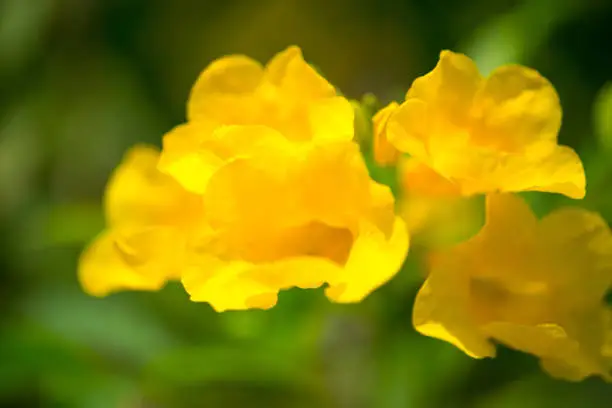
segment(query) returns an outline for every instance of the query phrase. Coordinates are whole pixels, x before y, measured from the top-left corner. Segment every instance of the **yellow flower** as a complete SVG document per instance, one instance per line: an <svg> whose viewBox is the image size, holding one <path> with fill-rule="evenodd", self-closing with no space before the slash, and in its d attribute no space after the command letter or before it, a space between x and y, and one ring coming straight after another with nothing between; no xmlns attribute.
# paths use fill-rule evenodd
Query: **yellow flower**
<svg viewBox="0 0 612 408"><path fill-rule="evenodd" d="M335 88L305 62L298 47L292 46L277 55L264 67L256 61L241 55L227 56L213 62L203 71L193 87L187 106L188 122L168 133L164 138L164 145L160 166L161 170L171 175L188 169L194 174L209 172L209 161L211 153L209 144L223 139L224 125L261 125L275 129L288 139L300 142L321 143L343 140L352 140L354 136L354 112L349 100L337 95ZM188 183L184 187L202 193L205 183L205 179L199 178L198 184Z"/></svg>
<svg viewBox="0 0 612 408"><path fill-rule="evenodd" d="M328 283L327 296L335 302L357 302L389 279L399 270L408 248L408 238L402 221L394 215L393 198L389 189L371 181L356 142L340 142L321 144L300 144L289 141L275 130L259 126L236 127L247 135L254 133L275 142L258 154L239 157L222 166L211 175L204 192L205 220L211 228L210 236L192 244L182 281L192 300L209 302L217 311L256 308L268 309L276 304L278 291L291 287L312 288Z"/></svg>
<svg viewBox="0 0 612 408"><path fill-rule="evenodd" d="M432 257L428 277L417 296L413 316L414 325L421 333L450 342L472 357L479 358L495 355L493 340L539 357L544 370L553 376L571 380L579 380L591 375L598 375L612 381L612 310L605 305L604 297L612 284L612 234L606 223L599 215L577 208L560 209L538 221L523 200L511 194L487 196L487 223L478 235L463 243Z"/></svg>
<svg viewBox="0 0 612 408"><path fill-rule="evenodd" d="M585 177L580 159L572 149L556 144L561 121L561 110L558 97L552 85L536 71L515 64L499 67L487 78L482 78L475 64L465 55L442 51L438 64L433 71L415 80L406 95L406 100L392 113L384 130L389 141L398 149L419 160L420 166L414 166L412 178L416 181L434 171L462 195L497 192L539 191L559 193L574 198L582 198L585 194Z"/></svg>
<svg viewBox="0 0 612 408"><path fill-rule="evenodd" d="M85 291L92 295L103 296L114 291L126 289L155 290L160 288L170 279L179 279L187 236L200 223L202 206L201 197L188 193L173 179L156 170L159 153L154 147L136 146L128 152L120 166L116 169L107 186L105 197L105 213L108 227L82 254L79 264L79 279Z"/></svg>
<svg viewBox="0 0 612 408"><path fill-rule="evenodd" d="M150 148L136 148L127 156L110 181L106 195L108 229L82 254L79 277L86 292L101 296L120 289L159 289L168 279L181 279L193 301L208 301L216 310L266 308L275 305L278 291L296 286L306 288L328 284L327 297L338 302L356 302L391 278L400 268L408 249L408 238L404 223L394 215L394 200L389 188L371 181L354 137L354 109L346 99L336 95L335 89L304 61L298 47L291 47L274 57L265 68L245 56L229 56L214 62L203 72L193 88L188 105L188 122L175 128L165 136L161 154Z"/></svg>
<svg viewBox="0 0 612 408"><path fill-rule="evenodd" d="M387 139L387 134L386 130L389 118L391 117L392 113L396 111L399 106L398 102L392 102L376 113L372 119L373 121L373 142L374 159L379 166L386 166L395 165L399 158L400 153Z"/></svg>

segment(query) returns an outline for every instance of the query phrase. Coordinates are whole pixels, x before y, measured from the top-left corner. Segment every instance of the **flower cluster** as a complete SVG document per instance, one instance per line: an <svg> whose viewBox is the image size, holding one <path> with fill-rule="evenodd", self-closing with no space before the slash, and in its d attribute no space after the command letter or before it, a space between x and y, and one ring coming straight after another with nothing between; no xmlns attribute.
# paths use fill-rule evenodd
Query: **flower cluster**
<svg viewBox="0 0 612 408"><path fill-rule="evenodd" d="M501 66L484 79L469 57L444 50L435 69L414 81L402 103L392 102L373 116L372 144L375 164L397 167L401 197L397 204L389 188L372 180L355 137L354 106L304 60L298 47L291 47L275 56L265 67L245 56L226 56L209 65L194 84L187 107L187 121L164 136L162 150L140 145L130 150L108 183L105 199L107 228L83 253L79 268L80 280L86 292L100 297L122 289L159 290L168 280L180 280L193 301L208 302L216 311L273 307L279 291L293 287L314 288L327 284L326 295L334 302L358 302L397 274L408 252L409 238L418 239L434 226L470 222L479 216L473 198L485 197L485 222L480 231L459 243L432 247L425 280L414 302L413 324L420 333L449 342L474 358L495 356L495 342L538 356L545 371L556 377L576 381L595 374L612 382L612 311L603 300L612 285L612 231L599 215L576 207L556 210L539 221L518 193L529 191L556 193L578 200L585 196L586 182L581 160L571 148L557 144L561 120L560 102L554 87L535 70L516 65Z"/></svg>
<svg viewBox="0 0 612 408"><path fill-rule="evenodd" d="M408 236L403 221L394 214L394 199L389 188L371 180L354 137L354 110L349 101L337 94L335 88L306 63L298 47L291 47L273 58L265 67L245 56L231 56L219 59L206 68L195 83L187 107L188 121L164 135L162 152L150 147L135 147L128 153L108 184L105 205L108 227L83 254L79 269L81 283L87 292L100 296L122 289L158 290L169 280L180 279L192 300L207 302L218 311L273 307L276 303L278 291L293 287L314 288L327 283L326 295L335 302L358 302L400 270L408 249Z"/></svg>
<svg viewBox="0 0 612 408"><path fill-rule="evenodd" d="M555 377L578 380L594 374L612 381L612 310L605 305L604 297L612 285L612 234L606 222L597 214L578 208L559 209L538 221L524 200L513 193L531 191L559 193L577 199L584 198L586 181L581 161L572 149L556 144L562 116L559 99L552 85L536 71L517 65L504 66L494 70L488 78L482 78L474 63L464 55L443 51L434 70L413 82L402 104L392 103L374 117L374 147L381 164L399 163L408 225L413 235L418 235L441 208L449 215L471 216L465 206L471 195L486 195L485 225L475 236L456 245L433 250L428 265L427 277L416 298L413 313L413 324L420 333L447 341L476 359L495 355L494 341L539 356L543 369ZM400 157L399 152L407 153L409 157Z"/></svg>

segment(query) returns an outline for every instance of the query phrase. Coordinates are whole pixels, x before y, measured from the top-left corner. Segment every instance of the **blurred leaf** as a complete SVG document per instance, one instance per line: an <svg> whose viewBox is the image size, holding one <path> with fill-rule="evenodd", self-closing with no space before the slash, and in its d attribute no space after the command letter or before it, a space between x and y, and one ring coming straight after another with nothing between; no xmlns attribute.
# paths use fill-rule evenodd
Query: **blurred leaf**
<svg viewBox="0 0 612 408"><path fill-rule="evenodd" d="M168 333L157 319L150 312L131 300L131 293L113 295L103 299L90 297L76 289L56 286L32 293L22 300L22 309L31 319L51 332L75 343L133 363L143 363L172 348L177 342L171 333Z"/></svg>
<svg viewBox="0 0 612 408"><path fill-rule="evenodd" d="M536 1L524 1L513 11L507 14L498 16L482 25L460 48L464 52L475 60L483 75L488 75L492 70L501 65L513 63L526 63L542 46L556 27L570 17L574 17L588 6L588 2L580 0L540 0Z"/></svg>
<svg viewBox="0 0 612 408"><path fill-rule="evenodd" d="M50 247L71 244L76 244L81 245L91 240L104 226L104 221L101 207L98 205L74 204L52 206L49 212L44 214L43 219L39 220L41 229L41 244L45 247Z"/></svg>
<svg viewBox="0 0 612 408"><path fill-rule="evenodd" d="M370 177L377 182L389 186L393 194L396 198L396 207L399 203L400 195L400 187L397 172L397 168L394 166L382 167L377 164L376 163L373 157L373 151L364 152L364 159L369 171Z"/></svg>
<svg viewBox="0 0 612 408"><path fill-rule="evenodd" d="M216 318L221 321L228 334L230 334L233 338L248 339L254 339L260 335L265 334L270 318L268 311L256 310L248 310L250 311L228 312L216 315Z"/></svg>
<svg viewBox="0 0 612 408"><path fill-rule="evenodd" d="M437 397L442 395L465 375L475 361L471 359L454 347L438 340L423 336L415 332L405 332L399 331L380 348L380 365L379 369L381 376L377 394L378 399L373 406L389 408L417 407L421 408L436 407L441 399Z"/></svg>
<svg viewBox="0 0 612 408"><path fill-rule="evenodd" d="M11 107L0 123L0 215L10 215L24 205L30 197L36 193L34 181L38 169L43 158L43 153L37 137L36 114L32 109L31 102L21 105Z"/></svg>
<svg viewBox="0 0 612 408"><path fill-rule="evenodd" d="M372 138L372 126L371 115L363 105L358 101L352 100L350 101L354 111L354 124L355 134L354 139L360 146L363 152L371 150Z"/></svg>
<svg viewBox="0 0 612 408"><path fill-rule="evenodd" d="M612 156L612 82L609 82L601 88L595 101L593 113L594 113L594 125L596 137L603 148L604 147L608 152L607 157Z"/></svg>
<svg viewBox="0 0 612 408"><path fill-rule="evenodd" d="M556 207L558 206L558 202L563 197L557 194L537 192L523 192L518 194L522 196L529 205L532 211L539 217L543 217L552 211Z"/></svg>
<svg viewBox="0 0 612 408"><path fill-rule="evenodd" d="M82 408L95 408L118 407L120 403L136 393L134 384L120 373L110 373L89 353L74 344L33 325L21 324L11 326L0 335L0 404L6 396L18 397L32 393L33 383L41 397L45 401L67 406Z"/></svg>
<svg viewBox="0 0 612 408"><path fill-rule="evenodd" d="M609 386L599 380L590 380L579 383L572 383L555 380L547 377L543 373L511 383L497 392L490 395L483 395L474 408L547 408L574 407L603 408L609 407L611 394Z"/></svg>
<svg viewBox="0 0 612 408"><path fill-rule="evenodd" d="M172 125L164 114L159 112L131 66L115 52L102 49L93 49L86 58L75 56L67 58L54 57L48 64L41 86L36 92L39 114L35 119L41 130L39 137L51 157L46 181L53 200L59 202L83 202L87 200L100 203L107 180L111 172L118 164L127 148L136 143L160 144L162 135Z"/></svg>
<svg viewBox="0 0 612 408"><path fill-rule="evenodd" d="M301 383L308 383L308 372L304 370L304 361L290 350L279 348L269 348L260 343L254 343L232 344L228 343L220 344L208 344L197 347L183 348L167 353L161 354L153 360L146 372L148 378L156 382L175 385L192 383L199 384L211 381L249 381L265 383L269 382L282 384Z"/></svg>
<svg viewBox="0 0 612 408"><path fill-rule="evenodd" d="M38 376L44 376L53 373L57 375L80 375L87 371L79 357L78 351L71 348L69 343L65 342L34 326L21 324L7 326L0 334L0 389L0 395L10 393L18 392L23 389L27 390L33 380Z"/></svg>
<svg viewBox="0 0 612 408"><path fill-rule="evenodd" d="M325 316L320 337L318 341L320 349L316 359L320 361L320 377L334 402L334 406L341 408L359 408L368 406L375 389L374 382L376 377L373 345L374 324L353 311L348 310L344 313L335 311Z"/></svg>
<svg viewBox="0 0 612 408"><path fill-rule="evenodd" d="M64 376L51 373L42 379L41 385L48 400L63 406L67 405L77 408L96 408L123 407L138 395L138 390L135 383L128 378L107 373L89 366L87 370L78 375Z"/></svg>
<svg viewBox="0 0 612 408"><path fill-rule="evenodd" d="M31 53L35 52L42 43L44 29L52 14L54 4L54 0L37 0L33 3L19 0L3 0L0 4L0 77L18 68Z"/></svg>

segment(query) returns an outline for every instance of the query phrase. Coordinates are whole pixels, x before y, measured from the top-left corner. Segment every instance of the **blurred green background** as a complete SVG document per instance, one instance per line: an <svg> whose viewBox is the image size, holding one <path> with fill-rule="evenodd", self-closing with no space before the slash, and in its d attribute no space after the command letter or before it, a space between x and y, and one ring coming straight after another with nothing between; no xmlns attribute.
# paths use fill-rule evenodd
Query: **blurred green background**
<svg viewBox="0 0 612 408"><path fill-rule="evenodd" d="M215 313L207 304L190 303L180 284L171 284L159 293L120 293L101 300L82 294L76 279L76 263L80 250L102 227L101 199L105 182L126 148L137 142L160 144L162 133L184 120L185 103L191 84L210 61L227 53L246 53L264 62L290 44L300 44L306 57L349 97L356 98L373 91L383 102L401 97L414 78L432 69L442 48L469 53L485 73L501 63L518 62L537 68L556 85L565 111L560 141L577 149L585 163L589 182L587 199L571 203L599 211L612 222L612 81L612 2L608 0L434 0L262 0L258 1L120 0L0 0L0 407L166 408L195 407L483 408L612 407L612 387L595 378L576 384L552 380L541 373L534 358L500 347L498 359L475 361L445 343L418 335L411 326L411 307L419 282L419 253L408 260L402 273L359 305L331 305L320 291L293 290L281 294L279 304L269 311ZM542 194L528 196L537 212L544 213L571 200Z"/></svg>

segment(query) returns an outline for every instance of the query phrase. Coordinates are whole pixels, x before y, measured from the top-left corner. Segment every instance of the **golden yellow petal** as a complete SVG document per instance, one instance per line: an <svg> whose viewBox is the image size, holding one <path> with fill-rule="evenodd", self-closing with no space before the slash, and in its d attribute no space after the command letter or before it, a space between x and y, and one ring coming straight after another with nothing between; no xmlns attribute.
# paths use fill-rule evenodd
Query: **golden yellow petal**
<svg viewBox="0 0 612 408"><path fill-rule="evenodd" d="M601 361L597 355L591 356L583 349L584 345L569 336L563 328L556 324L541 324L534 326L527 326L502 322L497 322L487 325L483 330L498 341L518 350L532 354L541 358L541 364L544 370L554 377L572 381L580 381L591 375L601 375L610 381L611 364L608 369L600 365Z"/></svg>
<svg viewBox="0 0 612 408"><path fill-rule="evenodd" d="M607 223L599 214L579 208L563 208L553 212L542 219L538 226L538 236L554 254L555 264L548 279L556 284L565 286L567 290L565 296L568 304L578 305L600 305L607 291L612 287L612 233Z"/></svg>
<svg viewBox="0 0 612 408"><path fill-rule="evenodd" d="M357 302L393 276L399 269L407 251L407 236L402 223L398 220L391 238L387 241L379 231L377 237L367 234L357 239L345 267L323 256L309 256L301 255L260 263L252 263L244 261L222 261L218 258L210 255L200 255L183 274L183 283L192 300L209 302L217 311L272 307L276 302L276 295L279 291L293 287L306 288L316 288L327 282L331 285L326 292L329 298L338 302Z"/></svg>
<svg viewBox="0 0 612 408"><path fill-rule="evenodd" d="M391 115L388 120L386 130L386 136L391 145L400 151L409 154L413 157L423 160L428 160L428 141L431 124L430 112L426 103L417 99L409 99L398 107Z"/></svg>
<svg viewBox="0 0 612 408"><path fill-rule="evenodd" d="M552 377L563 380L577 382L582 381L593 374L592 372L584 367L570 364L564 359L541 358L540 361L541 368ZM607 381L612 381L612 377L608 376L602 376Z"/></svg>
<svg viewBox="0 0 612 408"><path fill-rule="evenodd" d="M567 304L574 310L566 324L568 336L574 344L574 348L558 351L564 351L556 354L546 352L540 355L542 368L552 376L558 378L573 381L579 381L589 376L596 375L611 383L612 379L612 355L608 348L612 339L612 309L600 303L591 308L586 308L582 305L576 304Z"/></svg>
<svg viewBox="0 0 612 408"><path fill-rule="evenodd" d="M165 279L174 279L180 276L185 247L190 233L174 226L144 226L138 227L116 228L113 232L116 248L127 263L135 268L141 268L150 275L156 274ZM193 219L193 227L199 226L199 220Z"/></svg>
<svg viewBox="0 0 612 408"><path fill-rule="evenodd" d="M267 309L276 305L278 291L294 287L305 288L316 288L327 282L336 282L342 271L341 266L327 259L313 256L296 256L263 263L253 263L240 260L230 260L226 261L212 255L200 254L192 259L191 266L183 275L182 282L193 301L210 303L216 311L253 309Z"/></svg>
<svg viewBox="0 0 612 408"><path fill-rule="evenodd" d="M353 225L361 218L370 211L372 202L370 186L372 182L358 145L352 142L337 142L312 147L307 151L294 183L300 205L310 217L331 226L342 227Z"/></svg>
<svg viewBox="0 0 612 408"><path fill-rule="evenodd" d="M197 123L189 123L178 127L164 138L164 150L159 165L160 169L174 177L185 189L198 194L203 194L212 176L224 165L236 159L242 159L258 155L267 156L271 151L275 151L288 145L283 135L272 129L264 126L243 126L239 125L225 126L219 126L211 130Z"/></svg>
<svg viewBox="0 0 612 408"><path fill-rule="evenodd" d="M176 225L200 210L200 200L186 191L172 178L158 171L157 166L159 158L159 152L155 148L143 146L136 146L127 152L122 162L114 172L108 184L105 195L105 208L107 221L110 226L121 225Z"/></svg>
<svg viewBox="0 0 612 408"><path fill-rule="evenodd" d="M185 189L195 193L202 194L211 176L223 163L223 159L215 154L213 150L207 149L206 142L211 139L214 129L192 122L178 126L164 136L163 141L163 148L158 165L160 171L171 176L182 184Z"/></svg>
<svg viewBox="0 0 612 408"><path fill-rule="evenodd" d="M373 124L373 145L374 159L379 166L388 166L395 165L400 156L399 152L389 141L387 135L387 124L392 114L398 109L399 105L397 102L393 101L376 113L372 118Z"/></svg>
<svg viewBox="0 0 612 408"><path fill-rule="evenodd" d="M396 217L395 210L395 198L389 186L373 182L371 182L369 190L370 206L369 210L365 219L372 224L377 226L387 237L390 237L393 231Z"/></svg>
<svg viewBox="0 0 612 408"><path fill-rule="evenodd" d="M586 180L583 166L579 157L571 148L564 146L557 146L549 155L536 159L526 159L519 157L514 157L508 161L507 167L497 176L501 181L502 189L506 191L537 191L562 194L572 199L583 199L586 193Z"/></svg>
<svg viewBox="0 0 612 408"><path fill-rule="evenodd" d="M469 254L472 260L470 275L473 288L472 296L479 305L483 318L503 318L507 308L515 308L515 316L535 316L542 312L541 294L548 290L547 282L543 281L544 269L548 267L549 259L540 246L540 240L537 234L537 219L526 202L521 197L511 194L491 194L486 197L486 207L485 224L479 233L463 245L465 252Z"/></svg>
<svg viewBox="0 0 612 408"><path fill-rule="evenodd" d="M490 76L485 80L475 98L472 110L472 137L475 143L512 152L520 151L540 145L552 147L556 142L561 123L561 108L558 96L552 85L535 70L517 65L507 65L494 70Z"/></svg>
<svg viewBox="0 0 612 408"><path fill-rule="evenodd" d="M483 240L491 242L503 243L505 241L522 241L526 238L524 234L533 234L535 231L537 219L529 206L525 200L519 196L507 193L508 194L488 194L486 197L486 223L479 234Z"/></svg>
<svg viewBox="0 0 612 408"><path fill-rule="evenodd" d="M283 225L289 222L287 217L299 217L303 212L296 202L295 197L296 193L295 188L291 188L290 180L295 172L294 168L297 158L290 153L284 154L277 154L273 150L280 146L270 145L270 149L257 155L249 157L240 157L230 161L216 172L211 179L204 193L207 217L214 226L229 225L235 225L242 226L247 229L266 229L270 227L271 223ZM274 213L274 217L269 216Z"/></svg>
<svg viewBox="0 0 612 408"><path fill-rule="evenodd" d="M401 161L399 172L400 184L403 192L412 193L419 195L425 195L431 197L457 197L461 195L461 191L459 185L444 177L419 160L411 157Z"/></svg>
<svg viewBox="0 0 612 408"><path fill-rule="evenodd" d="M275 234L281 229L303 225L312 222L319 222L329 227L354 230L362 219L371 220L385 235L390 233L393 220L393 198L388 188L376 187L370 178L356 143L345 142L297 148L288 153L280 149L276 154L271 147L265 154L232 161L224 166L212 177L204 196L208 218L215 228L231 229L228 233L236 239L255 239L265 231Z"/></svg>
<svg viewBox="0 0 612 408"><path fill-rule="evenodd" d="M420 289L415 300L413 312L413 325L421 334L448 342L461 350L471 357L476 358L495 357L495 349L492 343L481 332L470 314L468 303L468 282L464 268L469 267L460 259L451 257L430 271L429 277Z"/></svg>
<svg viewBox="0 0 612 408"><path fill-rule="evenodd" d="M341 266L327 259L321 257L307 256L297 256L299 257L288 258L254 267L250 274L252 278L271 287L274 287L280 290L296 287L304 289L318 288L323 284L327 282L333 283L337 282L342 273Z"/></svg>
<svg viewBox="0 0 612 408"><path fill-rule="evenodd" d="M326 290L327 297L336 302L343 303L359 302L369 294L392 278L400 269L405 259L409 246L409 239L404 222L398 217L395 221L391 235L388 239L384 233L374 226L363 222L355 240L347 261L341 275L336 282L327 280L331 284Z"/></svg>
<svg viewBox="0 0 612 408"><path fill-rule="evenodd" d="M571 148L563 146L555 146L544 155L533 156L524 154L503 153L489 148L479 148L464 141L459 143L451 149L450 144L447 149L436 146L437 153L432 155L435 159L435 170L446 177L451 176L461 187L462 195L469 195L496 192L509 192L536 191L562 194L575 199L580 199L584 197L586 189L586 183L584 171L581 160Z"/></svg>
<svg viewBox="0 0 612 408"><path fill-rule="evenodd" d="M300 99L299 98L311 99L327 97L332 97L336 95L335 88L310 65L304 60L300 48L296 46L291 46L279 53L270 60L266 67L266 79L271 84L282 89L284 93L290 94L292 98Z"/></svg>
<svg viewBox="0 0 612 408"><path fill-rule="evenodd" d="M504 322L493 322L486 325L483 329L488 335L513 348L538 356L547 357L556 357L573 354L578 347L576 343L569 338L565 330L557 324L541 324L534 326L527 326Z"/></svg>
<svg viewBox="0 0 612 408"><path fill-rule="evenodd" d="M431 110L437 112L440 119L446 120L454 125L461 126L466 124L469 118L469 110L471 102L481 83L482 78L474 62L465 55L445 50L441 52L438 64L431 72L415 80L406 95L406 100L416 99L425 102Z"/></svg>
<svg viewBox="0 0 612 408"><path fill-rule="evenodd" d="M157 269L158 265L151 265L148 269L135 260L118 246L116 236L107 230L99 236L82 254L79 261L78 274L80 283L86 292L94 296L105 296L114 291L129 289L136 290L159 290L165 283L167 277Z"/></svg>
<svg viewBox="0 0 612 408"><path fill-rule="evenodd" d="M198 257L197 262L186 269L182 278L182 282L192 301L199 302L207 302L218 312L229 310L242 310L254 308L268 309L276 304L276 296L278 288L268 286L252 278L250 274L253 264L239 261L229 262L223 261L213 256L202 255Z"/></svg>
<svg viewBox="0 0 612 408"><path fill-rule="evenodd" d="M354 139L354 110L350 103L346 98L338 96L320 99L312 101L307 107L308 111L311 135L311 139L316 142L323 141L349 141Z"/></svg>
<svg viewBox="0 0 612 408"><path fill-rule="evenodd" d="M233 55L221 58L211 63L200 75L193 87L187 105L187 119L192 120L213 120L228 123L227 117L248 113L249 97L258 87L264 77L264 69L257 61L242 55Z"/></svg>
<svg viewBox="0 0 612 408"><path fill-rule="evenodd" d="M296 60L299 62L303 62L303 57L301 49L297 46L293 45L278 53L266 64L266 75L268 80L272 83L278 86L282 83L286 76L290 65Z"/></svg>

